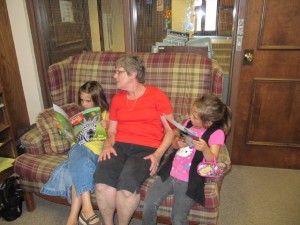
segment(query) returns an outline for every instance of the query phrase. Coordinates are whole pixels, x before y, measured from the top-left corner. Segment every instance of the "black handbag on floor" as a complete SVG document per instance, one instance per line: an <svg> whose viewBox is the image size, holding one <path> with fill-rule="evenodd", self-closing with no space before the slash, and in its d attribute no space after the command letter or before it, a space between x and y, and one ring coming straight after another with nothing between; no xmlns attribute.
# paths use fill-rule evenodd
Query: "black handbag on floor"
<svg viewBox="0 0 300 225"><path fill-rule="evenodd" d="M1 184L0 191L0 217L2 217L7 221L12 221L16 219L21 216L22 212L22 202L24 199L23 193L20 187L19 180L18 182L18 177L14 176L12 176L8 178Z"/></svg>

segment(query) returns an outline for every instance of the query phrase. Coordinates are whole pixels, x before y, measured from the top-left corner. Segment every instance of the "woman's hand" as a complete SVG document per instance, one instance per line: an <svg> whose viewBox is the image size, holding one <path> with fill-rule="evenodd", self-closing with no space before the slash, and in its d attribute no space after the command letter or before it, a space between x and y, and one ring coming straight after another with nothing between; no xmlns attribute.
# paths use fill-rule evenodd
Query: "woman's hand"
<svg viewBox="0 0 300 225"><path fill-rule="evenodd" d="M108 159L112 158L111 157L111 153L112 154L116 156L117 156L117 154L114 148L110 145L104 145L104 149L103 150L99 156L98 161L102 161Z"/></svg>
<svg viewBox="0 0 300 225"><path fill-rule="evenodd" d="M150 175L151 176L152 176L157 172L160 160L160 156L159 158L154 152L153 154L149 155L143 158L146 160L150 160L151 162L150 169L149 167Z"/></svg>
<svg viewBox="0 0 300 225"><path fill-rule="evenodd" d="M116 150L113 147L113 146L115 142L115 135L116 131L117 123L116 121L109 120L109 127L107 133L107 140L105 141L102 153L99 156L98 161L101 161L112 158L111 157L111 153L112 154L116 156L117 156Z"/></svg>

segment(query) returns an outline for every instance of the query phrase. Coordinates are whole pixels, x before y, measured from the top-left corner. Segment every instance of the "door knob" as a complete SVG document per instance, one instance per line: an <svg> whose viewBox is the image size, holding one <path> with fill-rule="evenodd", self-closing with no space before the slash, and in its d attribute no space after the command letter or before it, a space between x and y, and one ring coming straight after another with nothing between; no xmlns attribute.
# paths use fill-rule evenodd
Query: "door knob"
<svg viewBox="0 0 300 225"><path fill-rule="evenodd" d="M252 65L253 60L254 56L254 50L252 49L248 50L244 50L244 55L243 64L246 65Z"/></svg>

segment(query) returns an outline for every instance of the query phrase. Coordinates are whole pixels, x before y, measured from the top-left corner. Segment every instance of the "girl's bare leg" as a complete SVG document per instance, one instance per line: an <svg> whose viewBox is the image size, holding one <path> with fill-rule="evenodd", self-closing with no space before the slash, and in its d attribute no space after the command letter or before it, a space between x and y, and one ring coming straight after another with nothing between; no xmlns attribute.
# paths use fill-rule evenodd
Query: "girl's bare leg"
<svg viewBox="0 0 300 225"><path fill-rule="evenodd" d="M81 197L77 197L76 194L74 186L72 186L72 191L71 189L72 197L71 208L70 212L66 225L77 225L79 212L80 212L82 201L81 202Z"/></svg>
<svg viewBox="0 0 300 225"><path fill-rule="evenodd" d="M81 211L85 219L87 219L94 215L95 213L92 206L91 200L91 196L90 192L85 192L81 194L82 202L82 209ZM99 218L97 218L93 220L92 219L91 224L93 224L99 221Z"/></svg>

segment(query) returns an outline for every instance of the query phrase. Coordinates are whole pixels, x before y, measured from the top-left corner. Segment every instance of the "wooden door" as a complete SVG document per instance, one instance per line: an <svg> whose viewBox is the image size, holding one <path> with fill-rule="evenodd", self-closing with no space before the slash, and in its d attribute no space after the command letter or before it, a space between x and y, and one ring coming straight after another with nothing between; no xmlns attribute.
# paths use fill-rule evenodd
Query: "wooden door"
<svg viewBox="0 0 300 225"><path fill-rule="evenodd" d="M299 24L300 18L300 0L283 1L273 0L261 0L251 1L240 0L239 9L243 12L239 14L239 19L244 19L244 29L242 34L243 42L241 53L235 48L235 55L240 55L239 59L235 57L236 61L233 61L233 68L239 68L238 76L233 73L230 99L234 114L234 127L231 137L231 155L233 164L268 167L300 169L300 37L300 28ZM243 65L243 60L240 60L244 55L244 50L253 50L253 58L252 65Z"/></svg>

